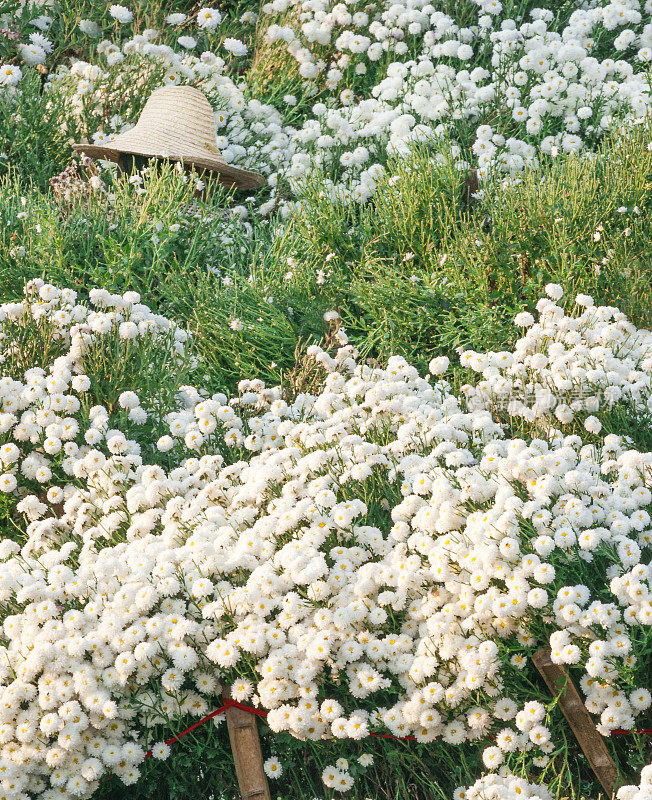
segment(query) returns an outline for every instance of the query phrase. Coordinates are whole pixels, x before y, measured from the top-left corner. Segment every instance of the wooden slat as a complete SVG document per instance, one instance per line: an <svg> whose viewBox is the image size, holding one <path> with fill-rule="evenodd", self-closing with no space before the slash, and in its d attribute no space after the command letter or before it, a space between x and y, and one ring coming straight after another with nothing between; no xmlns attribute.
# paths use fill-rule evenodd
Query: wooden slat
<svg viewBox="0 0 652 800"><path fill-rule="evenodd" d="M263 761L256 716L237 708L233 707L227 709L225 713L230 742L233 755L238 783L242 800L271 800L270 790L263 766ZM229 699L230 695L226 690L223 695L225 699Z"/></svg>
<svg viewBox="0 0 652 800"><path fill-rule="evenodd" d="M533 654L533 661L554 697L559 697L558 703L592 769L606 793L608 798L612 798L620 785L617 769L603 738L599 733L574 684L564 667L552 662L550 648L544 648Z"/></svg>

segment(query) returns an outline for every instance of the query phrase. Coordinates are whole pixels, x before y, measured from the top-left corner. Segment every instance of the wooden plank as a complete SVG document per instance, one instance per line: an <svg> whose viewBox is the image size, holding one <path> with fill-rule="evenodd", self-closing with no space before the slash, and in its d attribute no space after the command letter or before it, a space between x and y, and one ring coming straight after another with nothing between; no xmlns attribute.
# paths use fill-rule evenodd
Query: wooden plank
<svg viewBox="0 0 652 800"><path fill-rule="evenodd" d="M558 703L592 769L606 793L608 798L612 798L621 784L616 766L602 737L599 733L574 684L564 667L552 662L550 648L544 648L533 654L533 661L554 697L559 697Z"/></svg>
<svg viewBox="0 0 652 800"><path fill-rule="evenodd" d="M238 783L242 800L271 800L270 790L263 766L263 761L256 716L252 714L235 707L230 707L225 712L231 748L233 755ZM230 693L226 690L223 694L224 699L230 699Z"/></svg>

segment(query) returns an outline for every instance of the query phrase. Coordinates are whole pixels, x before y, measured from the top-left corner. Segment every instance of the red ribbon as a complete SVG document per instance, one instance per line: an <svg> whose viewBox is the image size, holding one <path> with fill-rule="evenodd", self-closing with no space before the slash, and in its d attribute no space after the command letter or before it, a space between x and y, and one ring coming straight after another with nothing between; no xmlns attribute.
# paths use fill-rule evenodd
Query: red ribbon
<svg viewBox="0 0 652 800"><path fill-rule="evenodd" d="M632 735L636 734L647 735L652 735L652 728L641 728L632 731L628 730L620 729L615 729L610 731L610 735Z"/></svg>

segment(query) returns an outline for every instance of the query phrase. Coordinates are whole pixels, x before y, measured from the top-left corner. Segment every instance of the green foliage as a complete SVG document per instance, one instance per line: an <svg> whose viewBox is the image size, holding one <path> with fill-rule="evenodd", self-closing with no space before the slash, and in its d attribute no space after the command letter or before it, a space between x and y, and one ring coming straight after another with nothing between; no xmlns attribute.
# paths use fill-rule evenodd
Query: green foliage
<svg viewBox="0 0 652 800"><path fill-rule="evenodd" d="M349 334L362 353L381 359L397 352L423 367L432 356L459 348L503 347L517 336L511 321L516 311L533 307L547 282L560 282L569 293L589 293L599 302L618 306L644 327L652 322L652 242L648 223L652 202L652 152L649 148L650 125L635 130L631 138L609 137L595 161L572 156L551 160L510 188L495 182L469 203L463 177L453 171L450 162L437 163L426 150L417 149L411 158L390 164L377 194L363 206L338 203L316 188L302 215L291 223L292 235L285 236L280 248L305 266L299 281L323 268L329 277L319 294L329 296L331 305L341 310Z"/></svg>
<svg viewBox="0 0 652 800"><path fill-rule="evenodd" d="M356 778L354 788L344 797L360 799L370 797L374 800L405 800L416 797L427 797L436 800L448 800L457 786L472 779L473 771L479 769L478 758L473 747L439 746L435 757L430 746L417 743L374 739L359 743L333 741L326 745L309 741L302 742L285 733L273 733L263 721L259 725L264 759L273 755L279 758L284 771L280 779L270 781L270 789L275 800L295 800L300 797L330 800L341 795L325 788L321 780L321 772L339 758L348 759L350 774ZM145 763L140 781L129 789L132 800L162 800L191 797L201 800L237 800L239 796L226 725L223 719L216 727L211 721L174 744L169 756L163 763L152 758ZM116 800L124 796L124 787L118 780L110 779L102 784L96 796L100 800ZM374 765L365 768L357 763L357 758L364 753L372 754ZM153 744L160 737L173 735L169 729L157 728L151 731ZM178 725L179 731L193 723L189 717Z"/></svg>
<svg viewBox="0 0 652 800"><path fill-rule="evenodd" d="M109 7L94 0L56 0L57 12L50 32L55 46L53 61L65 64L70 57L90 61L97 52L97 44L103 39L110 38L118 33L139 32L146 28L161 30L167 28L177 35L192 34L197 38L203 50L214 48L217 42L225 36L237 36L251 43L254 32L252 27L239 25L239 17L246 11L252 11L252 3L247 0L227 0L216 5L227 18L217 33L204 32L198 37L195 16L201 5L185 0L175 3L173 8L164 4L154 3L149 0L135 0L128 5L134 16L133 22L121 24L107 14ZM99 35L92 38L80 31L79 22L83 19L91 19L100 25ZM173 12L188 14L188 19L184 22L170 27L165 21L166 15Z"/></svg>
<svg viewBox="0 0 652 800"><path fill-rule="evenodd" d="M179 277L202 262L211 267L213 245L206 225L194 223L182 214L190 212L194 201L194 184L170 165L161 165L142 176L134 176L135 184L124 177L109 176L106 188L68 201L55 199L52 192L29 191L20 180L5 180L0 187L0 212L4 221L0 259L0 292L6 296L27 277L43 275L79 289L97 286L120 292L135 290L159 302L166 296L165 282L173 276ZM215 214L224 210L225 194L217 189L213 199Z"/></svg>
<svg viewBox="0 0 652 800"><path fill-rule="evenodd" d="M97 284L113 291L137 290L158 310L187 325L195 334L210 388L232 390L244 375L274 383L294 368L296 346L320 340L327 331L321 315L332 308L339 311L350 339L366 357L382 360L393 354L403 354L423 370L432 356L464 348L504 348L518 336L511 319L522 308L532 308L548 281L561 283L567 291L591 294L597 303L617 305L642 327L652 324L652 241L648 221L652 207L652 156L649 125L634 129L631 138L609 137L595 160L558 156L510 187L490 183L479 198L469 198L464 175L425 148L418 148L410 158L391 162L377 194L364 205L336 202L316 182L301 214L280 229L253 214L248 201L234 209L234 196L217 187L206 199L194 199L194 186L174 168L162 165L144 171L141 184L105 175L106 189L69 203L56 200L52 192L29 191L21 179L6 177L0 188L0 297L14 297L25 279L37 275L82 291Z"/></svg>
<svg viewBox="0 0 652 800"><path fill-rule="evenodd" d="M42 75L30 67L21 83L21 92L13 94L0 91L0 131L2 131L0 161L0 177L10 174L20 175L26 185L46 186L51 176L63 169L70 159L69 143L73 137L74 130L66 113L65 100L61 95L47 91Z"/></svg>

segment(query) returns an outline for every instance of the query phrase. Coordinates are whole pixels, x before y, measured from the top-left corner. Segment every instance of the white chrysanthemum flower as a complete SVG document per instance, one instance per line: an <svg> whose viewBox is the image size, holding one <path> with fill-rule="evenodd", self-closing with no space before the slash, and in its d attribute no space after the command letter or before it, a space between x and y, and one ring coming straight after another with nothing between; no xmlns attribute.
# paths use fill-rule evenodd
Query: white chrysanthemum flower
<svg viewBox="0 0 652 800"><path fill-rule="evenodd" d="M133 21L133 12L125 6L114 4L109 7L109 15L120 23L125 24L129 23Z"/></svg>
<svg viewBox="0 0 652 800"><path fill-rule="evenodd" d="M151 750L153 758L163 761L167 759L171 751L170 746L164 742L158 742L152 746Z"/></svg>
<svg viewBox="0 0 652 800"><path fill-rule="evenodd" d="M197 23L198 27L211 31L218 27L222 21L222 14L216 9L206 7L200 9L197 13Z"/></svg>
<svg viewBox="0 0 652 800"><path fill-rule="evenodd" d="M546 284L545 289L546 294L551 298L556 301L561 299L563 295L563 289L561 285L552 283L548 283L550 284Z"/></svg>
<svg viewBox="0 0 652 800"><path fill-rule="evenodd" d="M449 368L450 362L449 358L445 356L441 356L433 359L430 361L428 366L430 374L437 376L444 374L447 370Z"/></svg>
<svg viewBox="0 0 652 800"><path fill-rule="evenodd" d="M528 312L521 312L515 316L514 320L514 324L520 327L524 327L524 328L532 326L534 323L534 317Z"/></svg>
<svg viewBox="0 0 652 800"><path fill-rule="evenodd" d="M281 777L283 773L283 768L279 759L275 756L269 758L264 762L263 767L266 775L271 779L277 779Z"/></svg>
<svg viewBox="0 0 652 800"><path fill-rule="evenodd" d="M226 51L237 57L246 55L248 51L247 45L240 40L230 37L226 37L222 43L222 45Z"/></svg>

